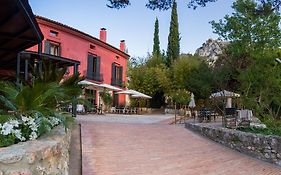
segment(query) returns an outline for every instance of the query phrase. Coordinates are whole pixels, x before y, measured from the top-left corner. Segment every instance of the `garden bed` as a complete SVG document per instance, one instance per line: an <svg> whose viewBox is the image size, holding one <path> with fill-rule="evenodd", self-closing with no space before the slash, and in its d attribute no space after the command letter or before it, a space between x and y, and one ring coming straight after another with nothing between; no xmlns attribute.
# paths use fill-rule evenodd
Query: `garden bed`
<svg viewBox="0 0 281 175"><path fill-rule="evenodd" d="M230 129L220 127L216 127L200 123L185 123L185 127L199 133L204 136L212 140L243 153L247 154L256 158L281 166L281 137L279 136L265 135L246 132Z"/></svg>

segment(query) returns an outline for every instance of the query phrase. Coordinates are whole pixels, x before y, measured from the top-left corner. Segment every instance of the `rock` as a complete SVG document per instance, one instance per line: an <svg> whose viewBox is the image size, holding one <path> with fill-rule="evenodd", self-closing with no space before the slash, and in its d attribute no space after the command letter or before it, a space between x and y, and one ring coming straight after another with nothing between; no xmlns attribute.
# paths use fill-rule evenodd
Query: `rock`
<svg viewBox="0 0 281 175"><path fill-rule="evenodd" d="M220 40L218 40L208 39L205 43L201 44L203 45L195 51L195 54L201 56L201 57L205 57L207 58L207 62L211 65L213 65L216 61L217 60L219 55L222 54L224 48L226 47L227 43L228 42L224 42Z"/></svg>
<svg viewBox="0 0 281 175"><path fill-rule="evenodd" d="M261 129L263 129L267 128L265 124L254 123L250 123L250 127Z"/></svg>
<svg viewBox="0 0 281 175"><path fill-rule="evenodd" d="M52 152L50 147L49 147L43 151L43 159L46 159L52 156Z"/></svg>
<svg viewBox="0 0 281 175"><path fill-rule="evenodd" d="M263 124L262 123L257 117L256 117L251 117L250 121L253 123Z"/></svg>
<svg viewBox="0 0 281 175"><path fill-rule="evenodd" d="M270 157L271 156L267 153L263 156L265 156L265 158L269 159Z"/></svg>
<svg viewBox="0 0 281 175"><path fill-rule="evenodd" d="M9 171L5 173L8 175L33 175L31 174L33 173L28 170L17 170L13 171Z"/></svg>
<svg viewBox="0 0 281 175"><path fill-rule="evenodd" d="M36 162L36 157L37 157L35 153L31 153L27 154L27 160L29 164L34 164L35 160Z"/></svg>
<svg viewBox="0 0 281 175"><path fill-rule="evenodd" d="M0 163L7 164L12 164L18 162L22 160L22 156L21 155L17 155L14 153L10 153L12 154L8 154L0 158Z"/></svg>

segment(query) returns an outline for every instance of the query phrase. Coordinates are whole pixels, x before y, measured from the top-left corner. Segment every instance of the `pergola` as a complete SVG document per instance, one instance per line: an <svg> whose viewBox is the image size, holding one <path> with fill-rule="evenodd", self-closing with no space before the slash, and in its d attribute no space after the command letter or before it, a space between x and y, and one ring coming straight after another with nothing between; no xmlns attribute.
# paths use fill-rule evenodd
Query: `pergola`
<svg viewBox="0 0 281 175"><path fill-rule="evenodd" d="M28 3L28 0L2 0L0 7L0 74L0 79L12 80L17 79L18 82L20 78L27 80L29 74L34 62L38 62L40 68L42 65L42 61L47 60L55 64L59 67L65 67L74 66L74 73L78 73L78 66L81 62L66 58L42 53L42 41L44 37L41 31L35 18L31 8ZM33 52L23 51L25 50L38 44L38 52Z"/></svg>
<svg viewBox="0 0 281 175"><path fill-rule="evenodd" d="M7 79L16 72L17 54L20 52L35 45L40 43L43 39L43 35L35 19L27 0L2 0L0 7L0 62L1 62L0 66L0 70L1 78Z"/></svg>
<svg viewBox="0 0 281 175"><path fill-rule="evenodd" d="M30 71L34 68L35 63L38 65L39 71L44 71L43 67L43 61L46 60L53 63L58 67L65 67L74 66L74 74L78 74L78 65L81 63L78 61L72 60L68 58L47 54L42 53L42 41L44 37L41 31L35 18L31 8L27 0L1 0L0 5L0 79L14 81L15 79L18 83L22 79L28 80ZM25 50L38 44L38 52L30 52ZM74 107L73 113L75 117L76 114L76 109Z"/></svg>

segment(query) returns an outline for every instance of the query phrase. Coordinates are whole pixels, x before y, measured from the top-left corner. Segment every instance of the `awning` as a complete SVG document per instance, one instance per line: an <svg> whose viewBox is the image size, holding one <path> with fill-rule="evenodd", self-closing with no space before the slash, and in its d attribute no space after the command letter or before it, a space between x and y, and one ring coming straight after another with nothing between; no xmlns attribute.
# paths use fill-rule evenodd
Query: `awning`
<svg viewBox="0 0 281 175"><path fill-rule="evenodd" d="M32 60L36 59L40 60L49 61L59 66L60 67L66 66L67 67L76 65L80 65L80 61L73 60L69 58L58 56L53 55L49 54L42 53L40 54L36 52L28 51L24 51L20 53L21 57L21 59L28 59Z"/></svg>
<svg viewBox="0 0 281 175"><path fill-rule="evenodd" d="M31 8L28 3L28 0L2 0L0 7L0 62L1 60L0 68L7 68L5 69L16 67L16 59L17 53L33 46L39 43L43 40L43 35L35 19Z"/></svg>

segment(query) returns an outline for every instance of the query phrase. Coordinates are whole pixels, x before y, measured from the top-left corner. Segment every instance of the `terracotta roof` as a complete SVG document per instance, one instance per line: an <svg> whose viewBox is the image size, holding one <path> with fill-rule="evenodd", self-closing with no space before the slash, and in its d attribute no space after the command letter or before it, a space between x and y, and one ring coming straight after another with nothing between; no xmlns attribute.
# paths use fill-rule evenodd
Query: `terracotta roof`
<svg viewBox="0 0 281 175"><path fill-rule="evenodd" d="M82 34L84 36L96 41L97 42L108 47L113 49L115 51L119 53L124 55L125 57L129 58L130 56L130 55L111 45L105 42L104 42L97 38L93 36L79 30L65 24L61 23L57 21L52 20L45 17L40 16L36 15L36 19L42 20L45 21L58 25L62 27L78 33L78 34Z"/></svg>

